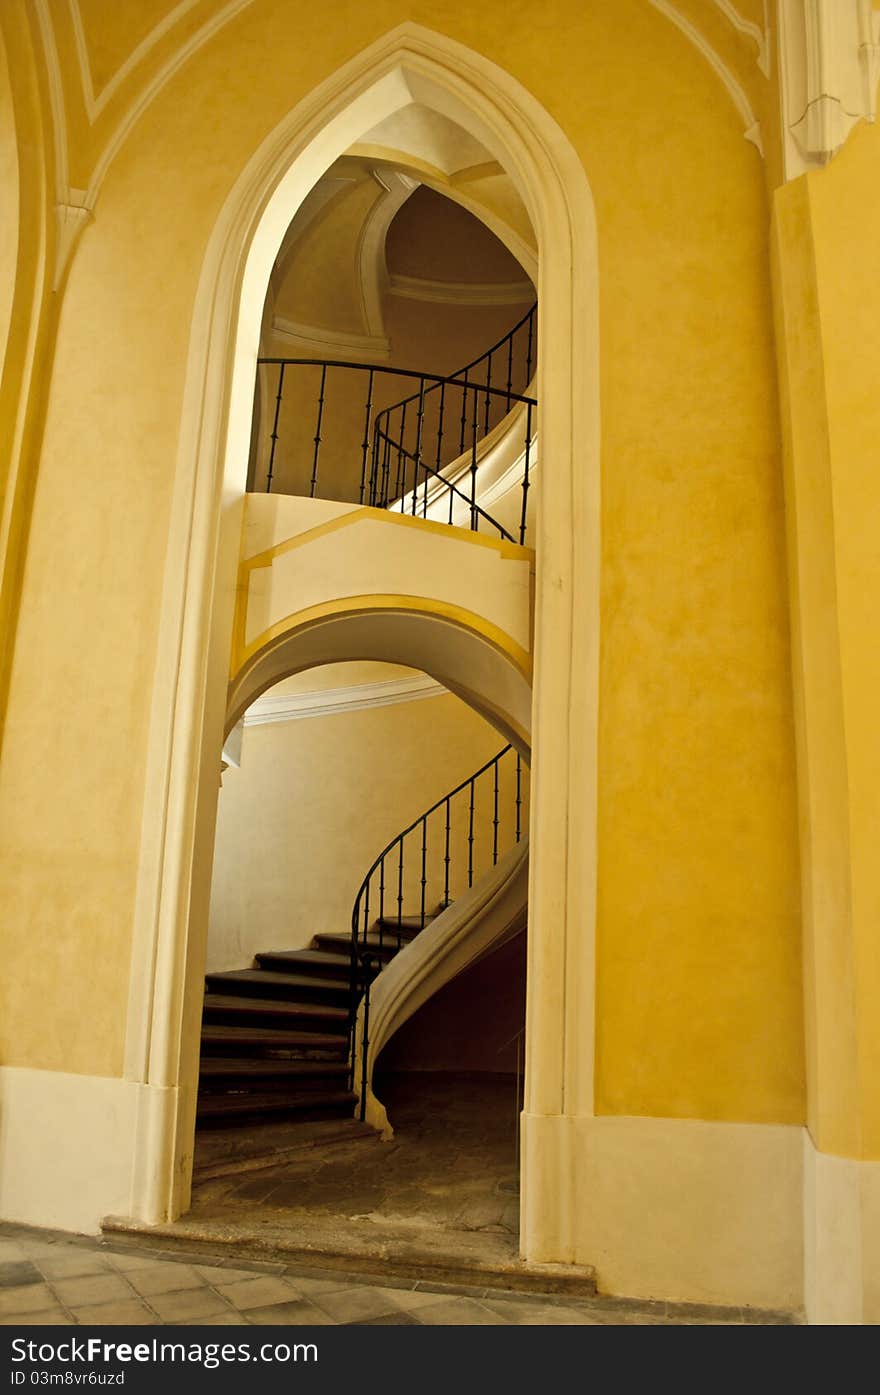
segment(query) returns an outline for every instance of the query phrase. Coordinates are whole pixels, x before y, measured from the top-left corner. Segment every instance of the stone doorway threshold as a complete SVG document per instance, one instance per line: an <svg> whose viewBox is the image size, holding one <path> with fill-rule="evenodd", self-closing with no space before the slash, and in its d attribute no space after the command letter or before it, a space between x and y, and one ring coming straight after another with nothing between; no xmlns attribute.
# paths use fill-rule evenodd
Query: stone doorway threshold
<svg viewBox="0 0 880 1395"><path fill-rule="evenodd" d="M518 1113L515 1079L506 1076L409 1073L384 1077L377 1090L395 1127L395 1138L384 1144L375 1132L352 1120L206 1133L197 1142L192 1205L188 1214L172 1224L149 1227L109 1217L104 1233L142 1244L204 1248L205 1254L302 1262L370 1274L393 1272L398 1277L547 1293L596 1294L593 1268L523 1263L518 1254L519 1203L516 1140Z"/></svg>

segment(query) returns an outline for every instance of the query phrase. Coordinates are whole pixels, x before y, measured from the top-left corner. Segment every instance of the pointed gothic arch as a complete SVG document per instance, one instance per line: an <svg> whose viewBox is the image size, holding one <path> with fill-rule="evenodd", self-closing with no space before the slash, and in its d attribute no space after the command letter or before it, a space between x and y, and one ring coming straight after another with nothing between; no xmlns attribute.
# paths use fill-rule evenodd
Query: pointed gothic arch
<svg viewBox="0 0 880 1395"><path fill-rule="evenodd" d="M593 1110L594 954L599 606L599 437L597 248L592 200L582 163L563 132L528 91L488 59L439 34L408 22L373 44L301 101L255 151L223 206L206 251L192 320L154 690L124 1073L141 1084L130 1214L151 1223L175 1216L188 1205L197 1076L199 1013L230 631L261 311L272 263L296 208L325 169L362 132L415 98L466 126L498 158L516 182L535 227L539 249L540 363L542 473L538 524L530 896L530 952L525 1113L522 1247L528 1257L565 1259L550 1240L570 1202L559 1161L538 1164L529 1142L529 1120L590 1115Z"/></svg>

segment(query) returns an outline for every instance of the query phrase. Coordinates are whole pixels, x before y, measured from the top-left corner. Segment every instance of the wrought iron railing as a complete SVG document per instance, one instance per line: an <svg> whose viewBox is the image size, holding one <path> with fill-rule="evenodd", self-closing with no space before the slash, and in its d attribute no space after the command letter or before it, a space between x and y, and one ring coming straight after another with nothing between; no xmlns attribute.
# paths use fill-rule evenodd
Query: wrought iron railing
<svg viewBox="0 0 880 1395"><path fill-rule="evenodd" d="M535 348L535 307L497 344L452 376L444 377L372 364L300 358L261 358L258 362L257 401L260 422L249 469L248 489L351 501L496 533L512 541L524 542L537 404L524 390L531 382ZM521 433L521 505L516 523L499 523L478 501L478 472L483 442L515 410L512 428ZM401 383L415 383L415 390L398 399Z"/></svg>
<svg viewBox="0 0 880 1395"><path fill-rule="evenodd" d="M390 957L439 910L444 909L522 839L526 824L527 774L524 760L509 744L475 773L439 799L389 843L371 865L357 892L351 918L350 1036L350 1066L352 1086L360 1073L360 1118L365 1118L368 1073L369 1022L371 985ZM357 1014L362 1004L361 1031L357 1032Z"/></svg>
<svg viewBox="0 0 880 1395"><path fill-rule="evenodd" d="M526 396L531 385L536 361L537 307L534 303L516 325L488 349L447 378L438 380L376 413L375 434L387 439L393 449L399 447L413 451L422 436L425 416L433 411L432 443L435 447L433 467L441 472L459 459L469 465L468 456L475 462L477 445L489 435L518 402L537 406L535 399ZM531 418L526 440L530 440Z"/></svg>

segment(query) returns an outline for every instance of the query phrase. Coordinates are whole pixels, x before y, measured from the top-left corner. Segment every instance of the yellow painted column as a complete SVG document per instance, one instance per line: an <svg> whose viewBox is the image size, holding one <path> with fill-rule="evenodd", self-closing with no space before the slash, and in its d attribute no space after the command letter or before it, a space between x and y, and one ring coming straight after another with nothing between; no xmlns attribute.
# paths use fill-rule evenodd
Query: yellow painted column
<svg viewBox="0 0 880 1395"><path fill-rule="evenodd" d="M862 125L831 164L776 191L774 215L774 271L783 408L805 930L805 989L809 1131L806 1182L807 1309L817 1321L879 1321L880 1193L880 866L876 853L880 816L880 653L877 642L877 603L880 587L880 290L876 275L876 249L880 240L880 128Z"/></svg>

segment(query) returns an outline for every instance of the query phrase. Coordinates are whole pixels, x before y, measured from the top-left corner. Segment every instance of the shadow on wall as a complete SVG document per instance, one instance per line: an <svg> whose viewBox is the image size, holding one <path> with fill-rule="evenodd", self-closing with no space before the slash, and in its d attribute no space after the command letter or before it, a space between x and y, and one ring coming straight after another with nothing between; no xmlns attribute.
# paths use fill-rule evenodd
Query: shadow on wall
<svg viewBox="0 0 880 1395"><path fill-rule="evenodd" d="M431 1071L448 1073L515 1074L517 1067L517 1037L524 1027L526 987L526 934L525 930L475 963L440 990L402 1026L382 1052L377 1063L376 1074ZM377 1092L381 1099L381 1086L377 1085Z"/></svg>

